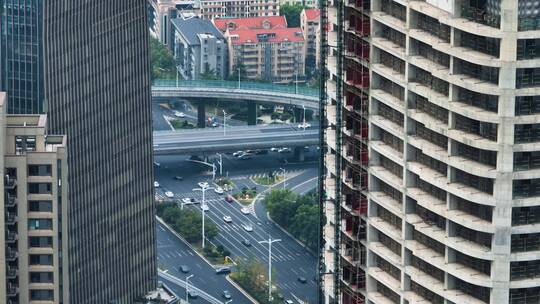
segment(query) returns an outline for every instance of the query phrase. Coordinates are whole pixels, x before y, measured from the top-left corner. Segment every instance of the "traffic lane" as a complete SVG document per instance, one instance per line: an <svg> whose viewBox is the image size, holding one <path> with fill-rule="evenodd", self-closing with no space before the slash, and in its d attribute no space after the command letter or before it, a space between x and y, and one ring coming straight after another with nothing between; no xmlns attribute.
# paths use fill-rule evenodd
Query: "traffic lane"
<svg viewBox="0 0 540 304"><path fill-rule="evenodd" d="M222 299L222 293L224 289L230 291L235 303L250 303L250 301L231 284L227 281L223 275L217 275L214 268L209 265L183 242L162 225L158 222L157 227L157 236L158 264L161 268L168 270L168 273L183 280L189 275L194 274L189 283L205 291L216 298ZM190 273L186 274L180 272L178 268L181 265L188 265L191 269Z"/></svg>
<svg viewBox="0 0 540 304"><path fill-rule="evenodd" d="M168 123L165 119L164 117L168 111L157 104L154 103L152 107L152 109L153 129L156 131L170 131L171 129L170 125Z"/></svg>
<svg viewBox="0 0 540 304"><path fill-rule="evenodd" d="M306 299L308 298L314 300L316 293L310 291L316 289L316 284L308 278L315 277L317 261L312 255L294 239L289 236L276 227L270 224L266 224L257 220L251 215L243 215L239 211L231 210L239 208L222 208L226 203L222 203L218 202L212 206L210 201L209 205L210 209L207 213L209 218L213 220L220 228L220 235L215 239L229 249L234 256L247 257L255 257L263 263L268 263L267 253L268 254L267 245L257 243L263 240L267 240L269 234L274 238L281 238L282 242L274 243L272 247L272 261L278 273L278 279L283 291L293 293ZM253 232L247 232L240 226L244 223L249 223L253 228ZM225 215L233 217L233 223L227 224L221 219ZM307 284L302 284L296 280L301 276L305 277L309 280ZM241 243L243 239L248 239L253 246L247 247Z"/></svg>
<svg viewBox="0 0 540 304"><path fill-rule="evenodd" d="M185 292L185 286L181 287L175 283L168 280L168 279L161 277L159 277L158 281L161 281L167 285L179 298L185 300L186 293ZM193 298L189 298L189 303L198 304L202 304L211 303L200 297L194 299Z"/></svg>

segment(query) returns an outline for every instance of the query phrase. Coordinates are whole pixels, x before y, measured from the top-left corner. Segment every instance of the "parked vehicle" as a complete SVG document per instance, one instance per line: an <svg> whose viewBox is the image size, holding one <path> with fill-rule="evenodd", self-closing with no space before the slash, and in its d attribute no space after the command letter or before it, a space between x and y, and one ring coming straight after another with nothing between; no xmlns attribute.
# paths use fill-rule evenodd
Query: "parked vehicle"
<svg viewBox="0 0 540 304"><path fill-rule="evenodd" d="M227 274L231 273L231 268L229 267L221 267L216 269L216 274Z"/></svg>
<svg viewBox="0 0 540 304"><path fill-rule="evenodd" d="M189 273L191 269L190 268L189 266L185 265L181 265L179 268L180 272L185 273Z"/></svg>
<svg viewBox="0 0 540 304"><path fill-rule="evenodd" d="M224 192L223 188L219 187L216 187L214 190L215 193L219 194L223 194Z"/></svg>
<svg viewBox="0 0 540 304"><path fill-rule="evenodd" d="M154 187L156 188L160 187L160 186L159 182L155 181L154 182Z"/></svg>
<svg viewBox="0 0 540 304"><path fill-rule="evenodd" d="M227 223L231 223L233 221L231 216L229 216L225 215L224 217L223 215L223 220Z"/></svg>
<svg viewBox="0 0 540 304"><path fill-rule="evenodd" d="M249 209L245 207L242 207L240 211L244 214L247 215L251 213Z"/></svg>
<svg viewBox="0 0 540 304"><path fill-rule="evenodd" d="M233 199L232 195L228 195L225 197L225 201L229 203L232 203L234 199Z"/></svg>
<svg viewBox="0 0 540 304"><path fill-rule="evenodd" d="M174 193L170 191L167 191L164 193L167 198L172 198L174 197Z"/></svg>

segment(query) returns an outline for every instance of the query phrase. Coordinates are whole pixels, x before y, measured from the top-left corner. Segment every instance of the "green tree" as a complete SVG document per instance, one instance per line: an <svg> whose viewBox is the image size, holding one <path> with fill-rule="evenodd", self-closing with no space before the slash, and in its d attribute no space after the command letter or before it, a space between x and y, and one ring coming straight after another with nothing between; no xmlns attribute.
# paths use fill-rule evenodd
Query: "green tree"
<svg viewBox="0 0 540 304"><path fill-rule="evenodd" d="M319 214L319 208L318 204L304 204L299 206L293 219L290 228L291 233L296 237L309 248L313 250L317 249L318 244Z"/></svg>
<svg viewBox="0 0 540 304"><path fill-rule="evenodd" d="M159 216L161 212L162 219L167 223L177 232L189 242L192 243L200 242L202 240L201 236L202 224L202 218L199 211L186 208L182 210L175 205L170 205L157 210ZM205 234L206 238L211 239L218 235L218 230L216 225L211 221L205 221Z"/></svg>
<svg viewBox="0 0 540 304"><path fill-rule="evenodd" d="M175 60L173 56L166 47L162 44L154 37L150 37L150 46L151 68L151 80L153 81L156 79L176 79L176 65Z"/></svg>
<svg viewBox="0 0 540 304"><path fill-rule="evenodd" d="M288 27L300 27L300 15L303 9L308 8L305 6L301 5L297 3L293 4L284 4L280 6L280 15L285 17L286 18Z"/></svg>
<svg viewBox="0 0 540 304"><path fill-rule="evenodd" d="M200 78L204 80L219 80L220 78L219 76L218 78L216 71L213 69L206 69L205 72L200 74Z"/></svg>
<svg viewBox="0 0 540 304"><path fill-rule="evenodd" d="M247 260L240 259L237 266L237 271L231 274L231 278L234 280L253 296L260 304L269 304L280 303L276 296L270 303L268 300L268 284L267 286L268 278L267 266L254 259ZM276 277L274 269L272 272L272 285L276 286ZM276 295L279 291L275 290L274 292Z"/></svg>
<svg viewBox="0 0 540 304"><path fill-rule="evenodd" d="M273 220L285 228L289 227L298 206L298 201L297 203L298 196L294 193L288 189L284 190L278 190L274 189L266 196L264 202L269 213Z"/></svg>
<svg viewBox="0 0 540 304"><path fill-rule="evenodd" d="M235 64L230 72L230 74L228 78L228 80L233 81L237 81L238 79L238 75L240 72L240 76L241 80L242 80L247 78L247 74L245 65L243 63L241 58L239 57L237 57L237 64Z"/></svg>

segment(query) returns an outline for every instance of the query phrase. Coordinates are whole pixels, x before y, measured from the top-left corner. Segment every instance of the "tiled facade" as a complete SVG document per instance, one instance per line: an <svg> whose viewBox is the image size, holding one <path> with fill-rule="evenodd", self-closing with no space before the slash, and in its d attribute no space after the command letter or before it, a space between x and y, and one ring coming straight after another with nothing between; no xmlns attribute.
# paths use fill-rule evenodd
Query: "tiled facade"
<svg viewBox="0 0 540 304"><path fill-rule="evenodd" d="M527 0L449 1L348 0L344 2L329 0L327 9L328 67L325 138L326 142L325 208L328 221L324 229L326 274L323 281L326 302L357 303L525 304L540 302L540 197L540 172L538 163L540 152L540 86L539 33L534 9L536 2Z"/></svg>
<svg viewBox="0 0 540 304"><path fill-rule="evenodd" d="M37 303L44 304L69 303L69 296L66 282L68 281L68 255L67 251L68 235L61 231L67 231L68 223L66 216L68 208L68 198L66 137L46 134L47 115L5 115L7 98L5 93L0 93L0 171L3 181L0 185L0 207L2 211L0 230L1 239L2 266L3 270L0 275L0 302L9 304L22 303Z"/></svg>

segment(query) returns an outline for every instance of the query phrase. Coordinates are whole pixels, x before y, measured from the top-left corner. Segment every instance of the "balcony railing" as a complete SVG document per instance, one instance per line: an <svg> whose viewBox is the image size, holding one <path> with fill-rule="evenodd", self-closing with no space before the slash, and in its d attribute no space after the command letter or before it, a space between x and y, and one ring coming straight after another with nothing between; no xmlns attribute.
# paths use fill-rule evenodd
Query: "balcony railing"
<svg viewBox="0 0 540 304"><path fill-rule="evenodd" d="M6 242L9 243L13 243L17 241L18 237L18 235L14 232L8 231L6 237Z"/></svg>
<svg viewBox="0 0 540 304"><path fill-rule="evenodd" d="M6 214L6 223L11 225L16 223L17 221L17 215L14 213L9 212L7 213Z"/></svg>
<svg viewBox="0 0 540 304"><path fill-rule="evenodd" d="M473 7L467 5L463 5L461 11L461 16L464 18L474 22L486 25L492 27L496 28L500 28L500 16L487 13L485 9Z"/></svg>

